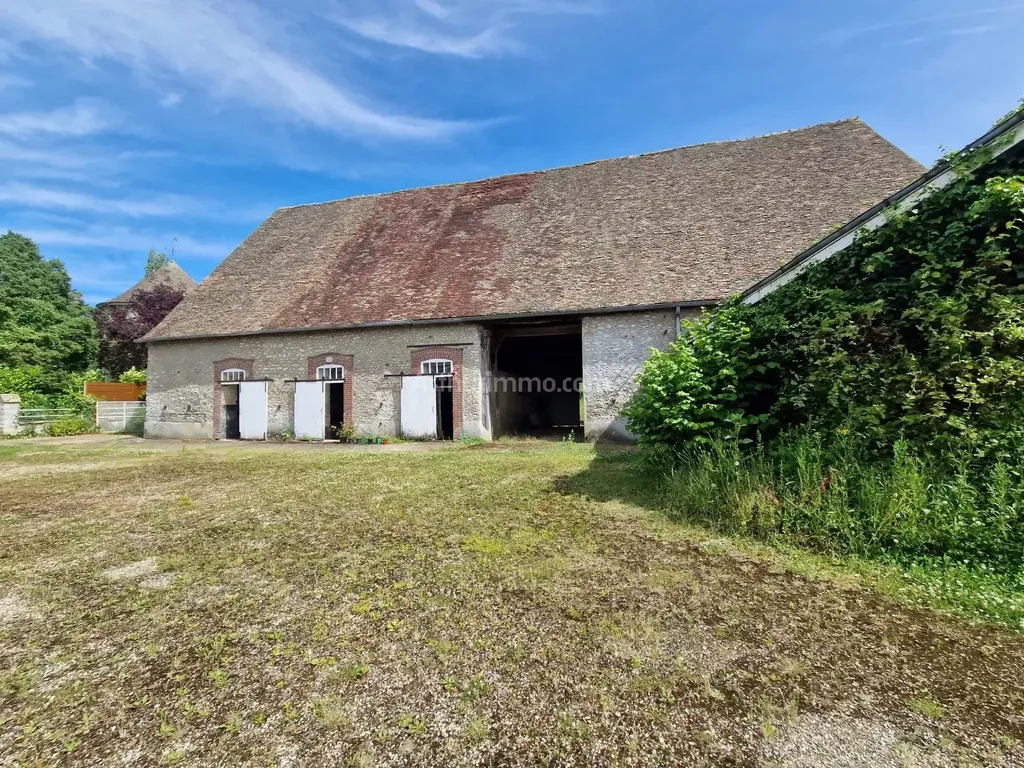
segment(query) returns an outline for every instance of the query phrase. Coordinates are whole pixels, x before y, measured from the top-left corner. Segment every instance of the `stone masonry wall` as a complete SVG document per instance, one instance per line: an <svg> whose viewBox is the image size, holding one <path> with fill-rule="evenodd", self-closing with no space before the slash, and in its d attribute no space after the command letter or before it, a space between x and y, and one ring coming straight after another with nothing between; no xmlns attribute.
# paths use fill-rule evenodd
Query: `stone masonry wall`
<svg viewBox="0 0 1024 768"><path fill-rule="evenodd" d="M621 411L636 390L636 377L649 357L651 348L665 349L676 337L675 329L676 317L674 310L587 316L582 323L583 366L583 381L586 437L591 440L630 441L635 438L627 429ZM687 310L682 317L693 317L697 310Z"/></svg>
<svg viewBox="0 0 1024 768"><path fill-rule="evenodd" d="M246 336L187 341L152 342L149 351L146 434L151 437L213 438L222 436L219 414L215 415L216 367L226 360L251 360L251 378L268 378L268 434L293 431L294 384L288 380L308 379L311 359L328 356L346 357L346 401L351 391L351 416L357 432L392 436L399 432L401 378L387 374L412 373L411 365L419 349L450 346L464 351L461 361L456 362L460 382L461 416L456 408L455 420L462 428L458 435L489 438L490 434L482 419L481 328L473 324L448 324Z"/></svg>

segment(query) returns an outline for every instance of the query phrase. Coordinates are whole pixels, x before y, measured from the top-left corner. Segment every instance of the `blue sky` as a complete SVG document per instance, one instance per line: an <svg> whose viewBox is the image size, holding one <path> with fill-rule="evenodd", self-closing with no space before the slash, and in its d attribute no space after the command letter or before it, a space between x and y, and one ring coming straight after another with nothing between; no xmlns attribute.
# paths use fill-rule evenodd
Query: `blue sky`
<svg viewBox="0 0 1024 768"><path fill-rule="evenodd" d="M978 136L1024 94L1024 63L1019 54L1024 22L1024 2L831 0L325 0L21 0L0 3L0 227L35 237L46 255L63 259L90 304L116 294L139 279L150 246L169 251L197 279L203 278L275 207L543 168L793 128L857 115L924 164Z"/></svg>

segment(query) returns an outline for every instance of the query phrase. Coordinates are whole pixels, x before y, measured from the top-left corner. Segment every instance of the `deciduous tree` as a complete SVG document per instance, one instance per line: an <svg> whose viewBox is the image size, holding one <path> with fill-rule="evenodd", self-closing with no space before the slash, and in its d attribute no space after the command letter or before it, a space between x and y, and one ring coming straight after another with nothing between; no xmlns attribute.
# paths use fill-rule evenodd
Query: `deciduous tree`
<svg viewBox="0 0 1024 768"><path fill-rule="evenodd" d="M146 368L147 358L146 345L137 341L158 324L184 297L183 291L164 285L158 285L150 289L136 291L128 304L103 307L98 313L97 321L100 331L100 366L112 376L117 376L133 367L141 369Z"/></svg>
<svg viewBox="0 0 1024 768"><path fill-rule="evenodd" d="M36 366L59 371L83 371L95 362L98 346L98 339L92 314L79 293L72 289L71 281L63 263L56 259L45 259L32 239L10 231L0 238L0 366Z"/></svg>
<svg viewBox="0 0 1024 768"><path fill-rule="evenodd" d="M145 270L145 276L150 276L169 263L169 258L165 253L159 252L151 248L148 255Z"/></svg>

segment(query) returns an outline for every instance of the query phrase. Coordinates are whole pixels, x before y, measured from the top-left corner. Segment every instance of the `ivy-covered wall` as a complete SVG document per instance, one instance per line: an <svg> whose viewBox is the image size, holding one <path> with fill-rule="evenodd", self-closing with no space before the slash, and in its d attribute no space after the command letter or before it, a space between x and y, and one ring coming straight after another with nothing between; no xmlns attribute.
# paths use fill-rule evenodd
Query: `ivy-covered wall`
<svg viewBox="0 0 1024 768"><path fill-rule="evenodd" d="M732 301L714 313L690 324L682 341L650 359L642 375L640 388L628 411L630 427L645 442L677 445L729 435L764 440L797 425L852 431L883 452L901 437L933 451L969 443L985 454L1003 451L1024 426L1024 162L1019 151L1013 150L988 163L978 155L957 159L960 178L881 227L860 237L853 245L750 307Z"/></svg>

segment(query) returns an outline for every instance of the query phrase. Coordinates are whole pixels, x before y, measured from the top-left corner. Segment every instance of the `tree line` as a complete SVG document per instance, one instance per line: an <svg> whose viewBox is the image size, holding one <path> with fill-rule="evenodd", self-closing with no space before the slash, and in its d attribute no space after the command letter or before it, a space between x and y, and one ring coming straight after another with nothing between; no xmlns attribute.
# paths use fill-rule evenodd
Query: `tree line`
<svg viewBox="0 0 1024 768"><path fill-rule="evenodd" d="M81 394L83 381L90 379L117 378L128 370L146 368L146 346L135 341L158 324L184 296L182 291L163 285L133 293L127 304L94 308L87 305L79 291L75 290L65 265L58 259L44 257L36 243L24 235L9 231L0 237L0 391L20 394L26 407L64 407ZM167 264L167 255L151 250L146 265L147 275Z"/></svg>

